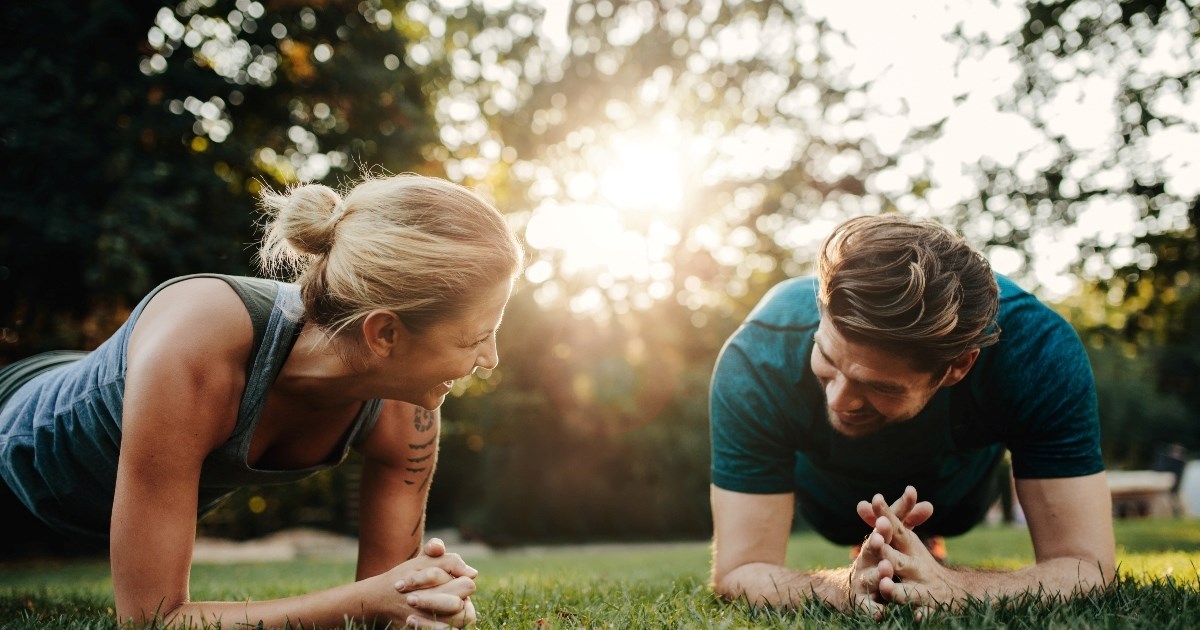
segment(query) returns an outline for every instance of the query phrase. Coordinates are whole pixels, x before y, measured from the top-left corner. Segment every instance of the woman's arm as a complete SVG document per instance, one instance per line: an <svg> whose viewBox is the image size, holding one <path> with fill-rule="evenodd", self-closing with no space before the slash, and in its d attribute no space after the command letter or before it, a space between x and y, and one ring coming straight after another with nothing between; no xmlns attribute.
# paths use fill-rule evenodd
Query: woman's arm
<svg viewBox="0 0 1200 630"><path fill-rule="evenodd" d="M119 460L111 532L110 552L117 620L147 623L157 619L173 623L283 626L290 623L307 627L343 627L347 619L391 621L399 626L415 614L427 618L429 605L422 609L409 605L405 596L397 592L395 583L404 581L437 586L460 602L474 590L471 580L448 581L450 576L471 571L457 555L421 556L372 578L313 593L266 601L192 602L189 595L189 576L195 539L200 470L206 455L232 435L245 378L244 369L253 338L249 318L237 295L220 280L197 279L166 287L143 311L130 340ZM444 619L457 626L469 620L448 610Z"/></svg>
<svg viewBox="0 0 1200 630"><path fill-rule="evenodd" d="M379 573L416 556L420 549L424 532L426 503L437 461L440 426L439 412L398 401L384 401L378 421L361 449L364 459L360 492L358 578L363 579Z"/></svg>
<svg viewBox="0 0 1200 630"><path fill-rule="evenodd" d="M199 478L203 459L232 434L245 379L244 364L253 339L249 316L235 293L219 279L188 280L165 288L145 307L129 340L120 450L111 526L110 554L117 614L120 620L149 621L157 614L168 615L188 601L188 580L196 530Z"/></svg>
<svg viewBox="0 0 1200 630"><path fill-rule="evenodd" d="M437 461L440 431L440 415L438 410L429 410L404 402L389 400L384 402L379 419L362 449L364 460L360 497L358 579L364 579L415 556L421 551L425 524L425 509ZM476 572L464 564L466 572L455 572L439 577L450 581L445 584L433 583L431 588L419 583L409 582L397 588L411 604L423 610L426 620L439 618L447 612L458 614L468 623L476 618L474 607L468 596L473 592ZM424 553L435 557L445 552L445 546L435 538L424 546Z"/></svg>

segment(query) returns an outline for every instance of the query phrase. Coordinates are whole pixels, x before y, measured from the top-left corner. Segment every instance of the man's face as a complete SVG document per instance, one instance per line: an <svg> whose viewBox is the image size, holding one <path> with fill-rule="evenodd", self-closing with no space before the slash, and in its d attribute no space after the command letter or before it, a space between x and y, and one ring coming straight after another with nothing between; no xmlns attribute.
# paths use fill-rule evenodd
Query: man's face
<svg viewBox="0 0 1200 630"><path fill-rule="evenodd" d="M815 336L815 345L811 358L811 366L824 391L829 422L836 431L850 438L862 437L876 432L887 425L912 419L921 411L940 387L957 382L966 373L956 374L954 366L938 379L931 373L913 370L904 357L851 341L843 337L827 317L823 317Z"/></svg>

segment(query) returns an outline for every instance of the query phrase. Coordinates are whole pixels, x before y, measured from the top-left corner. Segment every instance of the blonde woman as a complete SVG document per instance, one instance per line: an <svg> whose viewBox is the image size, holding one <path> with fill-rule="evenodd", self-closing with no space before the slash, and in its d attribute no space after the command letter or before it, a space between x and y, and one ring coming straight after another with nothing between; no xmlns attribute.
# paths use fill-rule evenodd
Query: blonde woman
<svg viewBox="0 0 1200 630"><path fill-rule="evenodd" d="M432 628L461 627L474 621L475 570L435 538L423 544L425 505L437 457L441 403L456 380L498 364L496 333L523 257L522 248L498 211L473 192L442 179L404 175L367 178L343 196L326 186L304 185L261 197L270 218L259 255L266 270L296 269L296 283L206 274L175 278L148 293L113 337L90 353L46 353L7 366L0 375L0 499L17 521L31 524L28 537L71 545L91 543L108 548L118 621L314 627L343 626L348 619ZM240 486L295 481L341 462L353 447L363 456L357 581L322 591L266 601L191 601L188 583L198 517Z"/></svg>

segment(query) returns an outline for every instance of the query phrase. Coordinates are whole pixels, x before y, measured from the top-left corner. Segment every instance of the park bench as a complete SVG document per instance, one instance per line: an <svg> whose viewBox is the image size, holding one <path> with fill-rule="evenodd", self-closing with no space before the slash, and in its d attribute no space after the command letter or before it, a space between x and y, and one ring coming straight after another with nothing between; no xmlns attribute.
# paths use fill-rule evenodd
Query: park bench
<svg viewBox="0 0 1200 630"><path fill-rule="evenodd" d="M1109 470L1107 476L1112 498L1113 516L1118 518L1160 516L1172 516L1178 513L1177 500L1175 492L1177 477L1175 472L1152 470Z"/></svg>

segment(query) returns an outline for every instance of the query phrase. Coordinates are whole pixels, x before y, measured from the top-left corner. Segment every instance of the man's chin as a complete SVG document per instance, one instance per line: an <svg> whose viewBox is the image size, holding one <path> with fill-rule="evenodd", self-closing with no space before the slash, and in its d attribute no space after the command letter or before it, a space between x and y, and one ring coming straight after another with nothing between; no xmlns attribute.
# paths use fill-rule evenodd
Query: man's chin
<svg viewBox="0 0 1200 630"><path fill-rule="evenodd" d="M827 410L828 420L834 430L846 437L853 438L865 437L878 431L883 425L883 419L877 414L873 414L861 420L844 418L831 410Z"/></svg>

